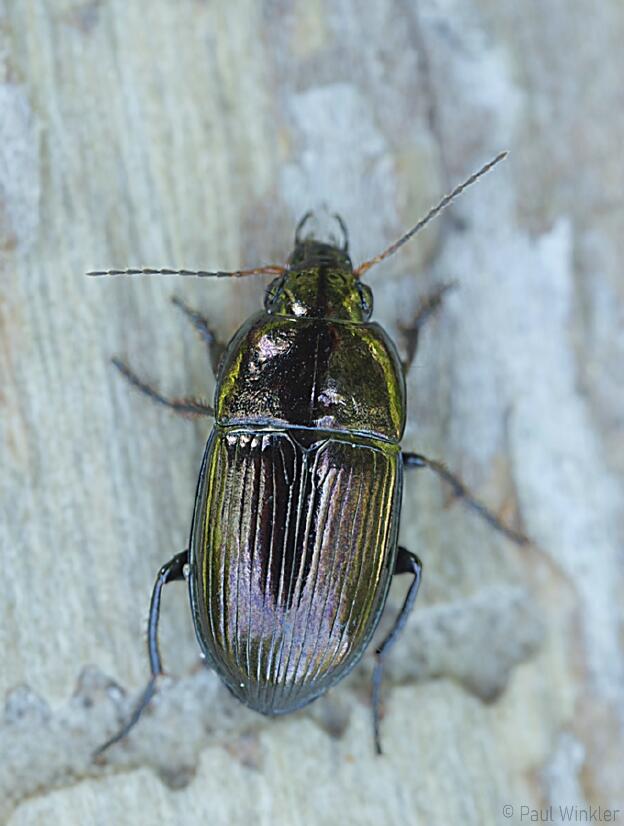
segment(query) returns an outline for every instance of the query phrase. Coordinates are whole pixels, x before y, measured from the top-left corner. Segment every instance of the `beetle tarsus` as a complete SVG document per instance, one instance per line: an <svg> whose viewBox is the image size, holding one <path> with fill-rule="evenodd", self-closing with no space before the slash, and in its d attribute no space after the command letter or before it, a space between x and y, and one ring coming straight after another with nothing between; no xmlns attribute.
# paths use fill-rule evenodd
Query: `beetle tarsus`
<svg viewBox="0 0 624 826"><path fill-rule="evenodd" d="M200 400L191 398L173 399L168 399L147 383L141 379L123 362L115 357L111 359L113 364L130 384L136 389L158 404L166 407L178 414L187 417L208 416L213 418L214 412L211 406Z"/></svg>
<svg viewBox="0 0 624 826"><path fill-rule="evenodd" d="M414 605L420 585L422 574L422 564L417 556L402 546L399 545L394 574L409 573L413 575L413 580L410 586L402 607L393 627L376 652L377 659L373 675L372 688L372 703L374 736L376 753L382 755L380 732L381 706L381 686L386 655L401 634Z"/></svg>
<svg viewBox="0 0 624 826"><path fill-rule="evenodd" d="M92 759L96 762L100 762L103 754L108 749L125 738L138 722L142 714L153 698L156 692L157 680L160 675L153 675L150 679L141 696L130 717L120 730L94 751Z"/></svg>
<svg viewBox="0 0 624 826"><path fill-rule="evenodd" d="M139 720L142 714L153 698L156 692L158 679L164 675L158 644L158 629L162 589L168 582L177 581L184 579L184 568L188 563L188 549L177 554L168 562L160 568L153 588L149 612L147 642L151 673L150 679L133 711L131 716L121 729L94 752L93 756L94 760L98 760L106 750L126 737Z"/></svg>
<svg viewBox="0 0 624 826"><path fill-rule="evenodd" d="M421 454L409 453L402 453L405 468L419 468L426 467L431 470L450 486L454 496L461 499L486 522L495 529L517 544L524 545L529 543L528 537L523 533L506 526L493 512L477 499L459 477L450 472L443 463L429 459Z"/></svg>

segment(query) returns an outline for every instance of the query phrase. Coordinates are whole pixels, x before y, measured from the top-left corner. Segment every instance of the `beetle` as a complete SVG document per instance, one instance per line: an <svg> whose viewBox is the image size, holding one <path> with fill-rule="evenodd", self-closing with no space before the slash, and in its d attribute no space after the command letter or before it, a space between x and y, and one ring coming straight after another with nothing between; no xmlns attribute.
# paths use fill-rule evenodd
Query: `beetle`
<svg viewBox="0 0 624 826"><path fill-rule="evenodd" d="M168 400L116 358L114 364L136 389L180 414L214 416L215 422L205 448L197 488L189 546L159 569L150 604L147 643L152 675L128 723L96 751L98 755L128 734L153 696L163 669L157 639L162 588L171 581L187 578L194 626L201 653L233 695L252 709L269 716L282 715L307 705L341 680L359 662L380 621L393 575L409 573L413 579L393 628L377 650L372 695L374 740L380 754L380 688L385 658L407 621L421 582L422 564L416 555L397 543L404 469L428 467L494 527L516 542L526 543L526 536L503 525L445 466L422 455L400 450L406 420L405 374L414 355L419 328L441 303L446 284L422 301L410 337L407 361L403 364L391 339L379 324L370 321L373 295L360 276L399 248L462 191L506 156L502 152L444 198L416 225L382 253L354 269L350 258L346 228L339 217L343 243L328 243L302 234L309 212L296 227L294 250L286 266L270 266L232 272L139 269L96 271L88 275L158 274L237 277L258 274L274 274L261 310L243 324L225 348L219 345L205 317L174 299L207 343L217 379L214 408L192 398Z"/></svg>

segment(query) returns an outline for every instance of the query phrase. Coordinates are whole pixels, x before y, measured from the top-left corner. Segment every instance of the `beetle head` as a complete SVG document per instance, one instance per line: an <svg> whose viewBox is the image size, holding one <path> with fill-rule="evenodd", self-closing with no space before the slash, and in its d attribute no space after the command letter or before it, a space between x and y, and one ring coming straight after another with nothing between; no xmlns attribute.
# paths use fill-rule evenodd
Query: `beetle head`
<svg viewBox="0 0 624 826"><path fill-rule="evenodd" d="M331 318L363 323L371 317L373 303L371 290L356 277L346 248L310 239L296 241L295 248L289 260L289 266L283 275L272 282L266 294L265 307L268 313L291 316Z"/></svg>
<svg viewBox="0 0 624 826"><path fill-rule="evenodd" d="M348 233L343 219L337 214L329 215L324 208L320 213L307 212L296 227L294 249L289 259L288 266L282 275L273 281L266 294L265 307L269 313L299 317L331 318L363 323L371 317L373 301L371 289L359 281L352 264L348 251ZM327 218L335 222L333 228L327 228ZM325 236L328 240L319 240L318 235ZM337 228L341 237L337 238L335 232Z"/></svg>

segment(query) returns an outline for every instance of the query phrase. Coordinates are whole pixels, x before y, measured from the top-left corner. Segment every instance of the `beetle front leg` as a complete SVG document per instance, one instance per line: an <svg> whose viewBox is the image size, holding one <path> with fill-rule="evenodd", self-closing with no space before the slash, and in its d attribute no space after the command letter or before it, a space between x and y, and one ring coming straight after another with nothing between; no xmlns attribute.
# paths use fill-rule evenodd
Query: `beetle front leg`
<svg viewBox="0 0 624 826"><path fill-rule="evenodd" d="M373 674L372 691L372 701L374 736L377 754L382 755L380 735L381 683L382 681L385 657L403 630L414 605L420 585L422 572L422 564L417 556L403 547L399 545L394 574L410 573L414 576L400 612L393 627L376 652L377 660Z"/></svg>
<svg viewBox="0 0 624 826"><path fill-rule="evenodd" d="M219 368L221 359L226 347L216 336L210 327L210 324L207 318L191 308L180 299L174 296L171 300L174 305L178 307L191 322L208 348L209 356L215 377L218 376Z"/></svg>
<svg viewBox="0 0 624 826"><path fill-rule="evenodd" d="M442 304L443 296L450 290L457 286L453 281L442 285L434 289L423 297L420 302L414 319L410 325L406 327L401 327L401 331L405 339L406 345L406 358L402 363L404 375L407 375L414 358L417 348L420 331L428 319L432 317L438 310Z"/></svg>
<svg viewBox="0 0 624 826"><path fill-rule="evenodd" d="M148 626L148 651L150 663L151 677L129 719L118 732L95 751L93 757L98 758L110 747L126 737L139 720L143 712L155 695L158 678L164 674L158 644L158 629L161 595L164 585L170 582L184 579L184 567L188 561L188 549L175 556L160 569L153 589L150 604Z"/></svg>
<svg viewBox="0 0 624 826"><path fill-rule="evenodd" d="M168 399L147 383L140 379L123 361L113 357L112 363L130 384L153 401L168 408L182 416L189 417L205 416L214 417L214 412L211 406L197 399L192 398Z"/></svg>
<svg viewBox="0 0 624 826"><path fill-rule="evenodd" d="M463 500L465 504L478 514L491 526L516 543L522 545L526 545L529 541L526 535L519 531L514 530L506 526L495 514L476 498L460 478L450 472L443 463L429 459L421 454L409 453L402 453L404 468L419 468L426 467L431 470L450 486L455 496Z"/></svg>

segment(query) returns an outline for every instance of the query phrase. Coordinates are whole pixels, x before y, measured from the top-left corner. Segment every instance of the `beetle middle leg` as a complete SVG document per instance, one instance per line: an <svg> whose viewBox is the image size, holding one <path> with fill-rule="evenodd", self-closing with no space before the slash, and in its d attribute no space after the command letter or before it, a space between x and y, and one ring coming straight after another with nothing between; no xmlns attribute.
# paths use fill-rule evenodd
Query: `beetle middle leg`
<svg viewBox="0 0 624 826"><path fill-rule="evenodd" d="M112 363L133 387L141 392L153 401L168 408L177 413L186 417L205 416L214 417L214 412L211 406L198 399L191 398L169 399L161 394L153 387L141 379L123 362L119 359L113 358Z"/></svg>
<svg viewBox="0 0 624 826"><path fill-rule="evenodd" d="M126 737L139 720L143 712L152 699L156 692L157 680L164 674L158 644L158 630L161 596L164 585L170 582L184 579L184 567L188 561L188 549L175 556L160 569L153 589L150 604L148 626L148 651L150 663L151 677L129 719L117 733L98 748L94 753L94 758L100 757L104 751Z"/></svg>
<svg viewBox="0 0 624 826"><path fill-rule="evenodd" d="M374 736L377 754L382 754L380 734L381 683L383 675L385 657L403 630L414 605L420 585L422 573L422 564L417 556L403 547L399 545L394 574L411 573L413 578L402 607L393 627L376 652L377 660L373 674L372 693L372 701Z"/></svg>
<svg viewBox="0 0 624 826"><path fill-rule="evenodd" d="M466 505L473 510L492 527L516 543L522 545L528 544L529 540L524 533L512 529L505 525L492 511L479 501L459 477L450 472L443 463L428 458L419 453L402 453L404 468L421 468L426 467L431 470L450 486L454 495L464 501Z"/></svg>

